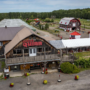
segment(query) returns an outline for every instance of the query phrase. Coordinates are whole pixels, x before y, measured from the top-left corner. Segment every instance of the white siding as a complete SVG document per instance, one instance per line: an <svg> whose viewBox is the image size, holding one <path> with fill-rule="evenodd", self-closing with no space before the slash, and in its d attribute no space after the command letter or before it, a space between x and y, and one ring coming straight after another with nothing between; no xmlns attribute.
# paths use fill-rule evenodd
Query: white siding
<svg viewBox="0 0 90 90"><path fill-rule="evenodd" d="M77 35L76 34L75 39L80 39L81 37L81 35Z"/></svg>

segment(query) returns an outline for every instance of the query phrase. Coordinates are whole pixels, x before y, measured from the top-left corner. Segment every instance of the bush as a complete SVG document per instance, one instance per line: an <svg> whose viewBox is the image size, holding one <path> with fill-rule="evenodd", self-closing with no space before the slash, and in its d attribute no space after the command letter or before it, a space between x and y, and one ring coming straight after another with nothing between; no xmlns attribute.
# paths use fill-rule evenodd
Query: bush
<svg viewBox="0 0 90 90"><path fill-rule="evenodd" d="M46 30L49 29L49 26L46 22L45 27Z"/></svg>
<svg viewBox="0 0 90 90"><path fill-rule="evenodd" d="M61 66L61 70L65 73L72 73L73 69L73 65L68 62L64 62L66 63L62 63Z"/></svg>
<svg viewBox="0 0 90 90"><path fill-rule="evenodd" d="M48 22L54 22L54 20L49 18L47 18L43 21Z"/></svg>
<svg viewBox="0 0 90 90"><path fill-rule="evenodd" d="M29 24L35 20L27 20L25 21Z"/></svg>
<svg viewBox="0 0 90 90"><path fill-rule="evenodd" d="M77 73L81 71L75 66L77 65L73 65L73 69L72 73Z"/></svg>
<svg viewBox="0 0 90 90"><path fill-rule="evenodd" d="M79 71L79 69L75 66L77 65L74 65L68 62L64 62L66 63L62 63L60 67L61 67L61 71L65 73L78 73Z"/></svg>
<svg viewBox="0 0 90 90"><path fill-rule="evenodd" d="M83 68L90 68L90 57L89 60L81 58L82 59L77 60L74 62L77 67L80 66Z"/></svg>

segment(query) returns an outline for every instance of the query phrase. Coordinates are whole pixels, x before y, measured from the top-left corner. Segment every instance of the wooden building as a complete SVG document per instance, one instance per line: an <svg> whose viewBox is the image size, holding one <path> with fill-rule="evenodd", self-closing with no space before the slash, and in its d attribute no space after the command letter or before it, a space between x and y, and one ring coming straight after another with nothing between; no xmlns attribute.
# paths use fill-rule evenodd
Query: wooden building
<svg viewBox="0 0 90 90"><path fill-rule="evenodd" d="M0 28L0 29L4 30L3 32L2 38L1 36L2 41L1 39L0 44L1 46L0 53L1 51L0 58L5 57L5 63L7 67L9 67L10 70L21 70L25 68L25 69L29 69L35 66L35 67L39 66L42 67L42 65L46 65L47 62L53 62L60 61L60 55L58 55L58 50L49 43L50 38L45 38L38 35L33 31L30 29L26 27L21 27L13 28L8 27L6 28ZM10 35L11 32L8 32L11 30L13 34ZM7 32L7 36L3 36L4 35L6 34ZM13 31L14 28L17 31Z"/></svg>
<svg viewBox="0 0 90 90"><path fill-rule="evenodd" d="M81 24L79 19L73 18L62 18L59 23L59 28L64 30L65 31L80 30L80 28Z"/></svg>

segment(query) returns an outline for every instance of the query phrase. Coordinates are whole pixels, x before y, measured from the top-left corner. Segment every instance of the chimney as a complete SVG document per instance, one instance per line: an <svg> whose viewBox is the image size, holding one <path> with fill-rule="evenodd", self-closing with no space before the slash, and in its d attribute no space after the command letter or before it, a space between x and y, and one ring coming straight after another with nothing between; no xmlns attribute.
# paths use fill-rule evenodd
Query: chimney
<svg viewBox="0 0 90 90"><path fill-rule="evenodd" d="M7 28L7 26L4 27Z"/></svg>

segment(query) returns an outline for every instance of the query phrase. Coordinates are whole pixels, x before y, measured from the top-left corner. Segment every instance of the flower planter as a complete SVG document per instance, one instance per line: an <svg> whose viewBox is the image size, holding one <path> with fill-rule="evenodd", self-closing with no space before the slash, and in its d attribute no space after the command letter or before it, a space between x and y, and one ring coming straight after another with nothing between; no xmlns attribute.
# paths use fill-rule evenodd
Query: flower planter
<svg viewBox="0 0 90 90"><path fill-rule="evenodd" d="M13 87L14 85L14 83L10 83L10 85L8 86Z"/></svg>
<svg viewBox="0 0 90 90"><path fill-rule="evenodd" d="M29 76L30 74L29 73L25 73L24 76Z"/></svg>
<svg viewBox="0 0 90 90"><path fill-rule="evenodd" d="M7 77L4 77L4 79L7 79Z"/></svg>
<svg viewBox="0 0 90 90"><path fill-rule="evenodd" d="M75 80L78 80L79 78L79 76L77 74L75 77Z"/></svg>
<svg viewBox="0 0 90 90"><path fill-rule="evenodd" d="M46 72L45 70L45 74L48 74L47 70Z"/></svg>
<svg viewBox="0 0 90 90"><path fill-rule="evenodd" d="M46 79L45 81L44 79L43 84L47 84L48 83Z"/></svg>

